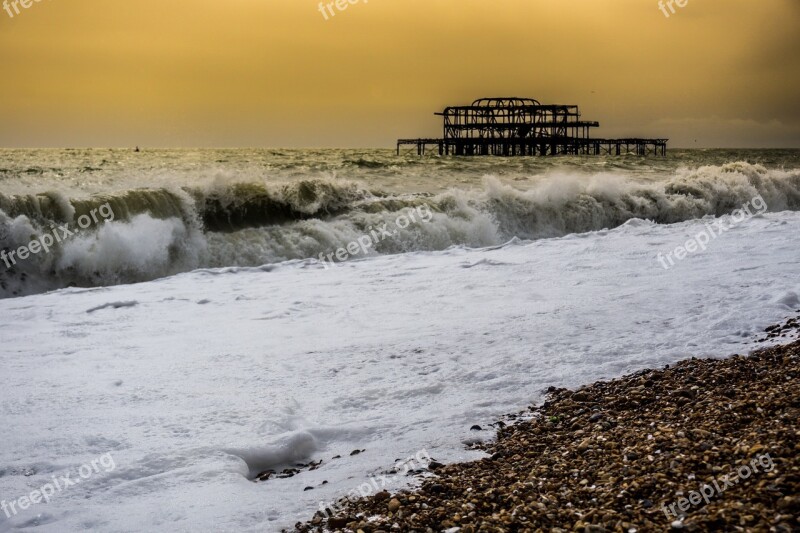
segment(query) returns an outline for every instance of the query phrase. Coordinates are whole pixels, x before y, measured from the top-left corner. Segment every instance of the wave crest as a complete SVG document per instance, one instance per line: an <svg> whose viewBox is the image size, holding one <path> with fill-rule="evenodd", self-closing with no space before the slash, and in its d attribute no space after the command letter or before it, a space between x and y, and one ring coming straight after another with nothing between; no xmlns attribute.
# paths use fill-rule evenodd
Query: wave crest
<svg viewBox="0 0 800 533"><path fill-rule="evenodd" d="M114 221L53 247L50 253L36 255L8 269L0 262L0 296L29 294L71 285L94 286L143 281L203 267L256 266L288 260L312 258L335 251L385 223L391 227L400 213L424 205L431 207L431 220L409 225L377 243L369 254L387 254L445 249L455 245L477 247L501 244L513 239L529 240L614 228L635 220L665 224L730 213L761 195L770 211L800 210L800 170L778 170L736 161L724 165L682 169L664 181L643 176L633 178L606 172L589 176L554 172L537 181L533 187L523 191L488 175L480 189L453 189L437 195L389 195L341 180L306 180L289 184L233 183L194 189L130 190L117 194L75 200L53 192L36 195L11 197L0 195L0 248L12 251L51 230L52 223L67 223L107 202L115 213Z"/></svg>

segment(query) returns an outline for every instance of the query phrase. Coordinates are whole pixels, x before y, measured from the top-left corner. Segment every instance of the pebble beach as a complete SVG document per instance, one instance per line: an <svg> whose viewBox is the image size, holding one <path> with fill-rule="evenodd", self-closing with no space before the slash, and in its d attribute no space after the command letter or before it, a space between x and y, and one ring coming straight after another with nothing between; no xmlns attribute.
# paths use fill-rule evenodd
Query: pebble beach
<svg viewBox="0 0 800 533"><path fill-rule="evenodd" d="M501 422L496 441L485 447L487 457L471 463L444 465L433 462L419 488L395 494L384 492L346 505L332 516L318 512L310 522L296 525L296 531L411 532L534 532L741 531L790 532L800 530L800 460L800 341L723 359L690 359L659 370L648 370L575 390L550 388L545 403ZM795 334L797 321L790 321L786 331Z"/></svg>

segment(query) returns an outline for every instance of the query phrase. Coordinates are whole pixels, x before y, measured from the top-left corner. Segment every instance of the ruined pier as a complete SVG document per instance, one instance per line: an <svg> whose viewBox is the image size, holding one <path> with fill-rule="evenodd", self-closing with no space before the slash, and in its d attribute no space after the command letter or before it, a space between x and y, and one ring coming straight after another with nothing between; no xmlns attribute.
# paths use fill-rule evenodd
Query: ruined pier
<svg viewBox="0 0 800 533"><path fill-rule="evenodd" d="M437 115L443 117L443 138L398 139L397 152L399 156L402 147L410 145L420 156L431 152L440 155L471 156L507 156L588 155L666 155L667 139L624 138L620 139L591 138L591 129L599 127L599 122L582 120L578 105L544 105L533 99L519 98L486 98L477 100L470 105L448 107Z"/></svg>

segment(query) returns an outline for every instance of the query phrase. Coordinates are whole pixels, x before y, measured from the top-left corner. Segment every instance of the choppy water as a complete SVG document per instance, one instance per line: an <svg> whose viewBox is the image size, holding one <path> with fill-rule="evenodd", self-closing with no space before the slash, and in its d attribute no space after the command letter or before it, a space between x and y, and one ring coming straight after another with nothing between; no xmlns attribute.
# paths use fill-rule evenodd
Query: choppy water
<svg viewBox="0 0 800 533"><path fill-rule="evenodd" d="M368 254L391 254L463 246L476 247L500 244L514 238L528 240L616 227L635 217L666 224L734 211L760 194L771 211L800 210L800 150L723 150L671 151L667 158L615 157L515 158L421 158L385 150L153 150L0 150L0 248L7 253L0 262L0 297L18 296L69 286L96 286L145 281L203 267L252 266L328 255L384 225L393 228L392 237L378 240ZM7 254L52 235L53 245L22 260ZM431 216L399 228L395 223L408 209L430 209Z"/></svg>

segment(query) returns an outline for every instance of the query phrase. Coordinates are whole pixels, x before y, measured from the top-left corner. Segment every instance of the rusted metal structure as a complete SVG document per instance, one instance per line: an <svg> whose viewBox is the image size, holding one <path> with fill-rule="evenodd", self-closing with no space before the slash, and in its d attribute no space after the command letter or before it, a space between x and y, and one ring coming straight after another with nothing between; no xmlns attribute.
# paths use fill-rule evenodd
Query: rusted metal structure
<svg viewBox="0 0 800 533"><path fill-rule="evenodd" d="M509 156L564 155L621 155L631 153L639 155L666 155L667 139L642 139L638 138L616 139L591 138L590 131L600 125L595 121L582 121L578 105L544 105L533 99L523 98L485 98L474 101L470 106L452 106L435 115L443 117L443 138L398 139L396 153L400 154L402 146L415 146L418 154L423 155L432 148L440 155L474 156L481 155Z"/></svg>

